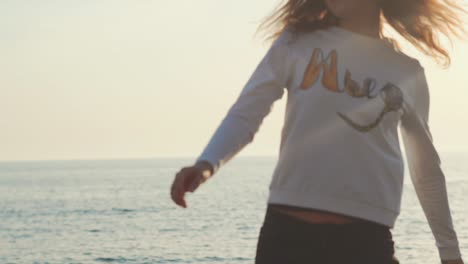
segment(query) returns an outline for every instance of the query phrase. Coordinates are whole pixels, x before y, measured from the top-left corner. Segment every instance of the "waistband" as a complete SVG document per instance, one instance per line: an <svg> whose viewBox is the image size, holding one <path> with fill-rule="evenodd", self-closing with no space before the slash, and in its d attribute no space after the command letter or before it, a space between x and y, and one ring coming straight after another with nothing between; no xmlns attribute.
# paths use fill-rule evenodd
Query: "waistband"
<svg viewBox="0 0 468 264"><path fill-rule="evenodd" d="M277 211L275 210L268 204L265 216L264 223L267 224L274 222L278 224L285 225L289 225L293 226L298 229L318 229L322 230L329 229L336 229L345 230L350 229L357 230L355 229L387 232L390 228L390 227L371 221L366 220L346 223L311 223Z"/></svg>

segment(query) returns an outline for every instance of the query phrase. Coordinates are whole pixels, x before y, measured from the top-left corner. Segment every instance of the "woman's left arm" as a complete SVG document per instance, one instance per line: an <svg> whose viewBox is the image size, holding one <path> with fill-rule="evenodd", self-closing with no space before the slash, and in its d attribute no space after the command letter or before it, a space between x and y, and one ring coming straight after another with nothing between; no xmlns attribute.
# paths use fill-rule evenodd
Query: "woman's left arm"
<svg viewBox="0 0 468 264"><path fill-rule="evenodd" d="M430 129L428 122L429 118L430 98L428 85L426 80L424 68L419 64L419 69L411 76L409 91L410 98L407 99L407 108L402 116L400 129L405 149L409 171L414 188L435 239L438 252L443 264L462 264L463 262L456 233L453 225L447 192L445 176L441 168L441 162L437 151L434 145Z"/></svg>

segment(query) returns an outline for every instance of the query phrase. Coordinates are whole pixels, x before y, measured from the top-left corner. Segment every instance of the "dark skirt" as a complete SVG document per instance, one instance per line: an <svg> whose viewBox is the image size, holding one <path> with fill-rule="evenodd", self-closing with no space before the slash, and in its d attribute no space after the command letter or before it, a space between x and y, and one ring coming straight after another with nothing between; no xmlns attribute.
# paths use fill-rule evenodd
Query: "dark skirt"
<svg viewBox="0 0 468 264"><path fill-rule="evenodd" d="M256 251L255 264L371 264L399 264L399 260L395 257L394 244L390 227L369 221L356 222L343 224L323 223L310 223L276 211L268 206L263 224L260 230Z"/></svg>

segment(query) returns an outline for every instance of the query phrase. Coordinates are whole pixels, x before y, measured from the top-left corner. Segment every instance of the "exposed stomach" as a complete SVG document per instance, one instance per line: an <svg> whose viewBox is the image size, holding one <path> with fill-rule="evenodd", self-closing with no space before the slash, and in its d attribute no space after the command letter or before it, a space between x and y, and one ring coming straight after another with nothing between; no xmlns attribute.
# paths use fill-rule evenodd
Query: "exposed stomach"
<svg viewBox="0 0 468 264"><path fill-rule="evenodd" d="M280 212L301 220L311 223L326 223L343 224L357 222L368 222L365 220L340 214L334 213L328 213L323 211L306 208L295 207L286 205L274 204L270 204L269 206L276 211Z"/></svg>

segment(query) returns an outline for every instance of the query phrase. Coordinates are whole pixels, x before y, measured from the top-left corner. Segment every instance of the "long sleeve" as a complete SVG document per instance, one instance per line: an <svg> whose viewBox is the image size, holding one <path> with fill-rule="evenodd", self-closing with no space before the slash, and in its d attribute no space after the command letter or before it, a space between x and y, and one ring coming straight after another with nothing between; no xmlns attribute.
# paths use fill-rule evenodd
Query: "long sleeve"
<svg viewBox="0 0 468 264"><path fill-rule="evenodd" d="M196 161L206 160L213 166L213 174L217 172L221 166L225 164L245 147L249 143L253 141L254 136L257 132L265 116L271 112L274 102L282 97L288 84L289 72L289 63L288 56L289 50L287 42L290 32L288 31L283 31L270 47L241 91L237 99L227 112L227 114L216 129L208 143Z"/></svg>
<svg viewBox="0 0 468 264"><path fill-rule="evenodd" d="M419 64L419 69L412 77L412 84L409 101L411 102L401 118L401 133L405 148L409 171L414 188L436 242L439 255L442 260L452 259L456 259L461 257L457 236L452 221L447 192L445 178L444 174L441 168L441 160L435 147L428 122L429 118L430 102L430 96L424 68Z"/></svg>

